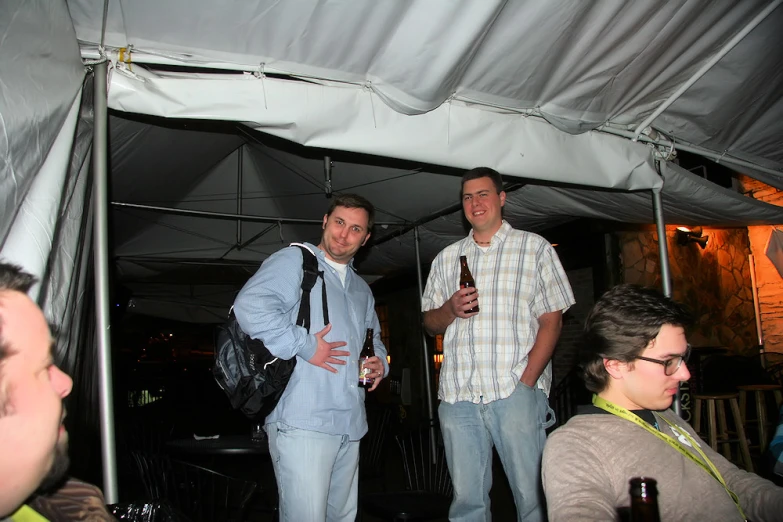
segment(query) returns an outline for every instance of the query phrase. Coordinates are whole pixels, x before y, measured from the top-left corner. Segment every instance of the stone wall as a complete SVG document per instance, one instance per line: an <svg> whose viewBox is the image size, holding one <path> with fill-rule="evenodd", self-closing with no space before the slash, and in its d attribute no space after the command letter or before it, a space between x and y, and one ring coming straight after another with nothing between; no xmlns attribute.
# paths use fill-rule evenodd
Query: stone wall
<svg viewBox="0 0 783 522"><path fill-rule="evenodd" d="M774 227L770 226L750 226L748 230L751 249L755 259L755 275L758 292L762 331L766 351L783 353L783 278L766 255L767 242ZM783 206L783 192L751 178L740 175L739 179L741 190L749 196L768 203Z"/></svg>
<svg viewBox="0 0 783 522"><path fill-rule="evenodd" d="M673 296L675 300L685 303L694 314L695 324L689 337L690 342L697 346L720 346L728 348L734 353L749 355L757 353L755 318L751 288L750 268L748 256L751 252L747 231L743 229L720 229L704 228L703 234L710 236L706 246L703 250L695 242L680 246L675 239L676 228L670 225L666 232L672 278ZM654 227L644 230L618 233L620 244L624 282L662 288L659 264L658 237Z"/></svg>

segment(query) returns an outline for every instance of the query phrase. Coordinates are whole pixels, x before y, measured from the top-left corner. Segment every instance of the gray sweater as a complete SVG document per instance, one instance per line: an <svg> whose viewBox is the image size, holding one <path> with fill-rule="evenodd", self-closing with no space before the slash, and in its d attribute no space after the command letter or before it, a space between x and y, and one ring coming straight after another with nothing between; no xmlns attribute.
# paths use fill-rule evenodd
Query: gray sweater
<svg viewBox="0 0 783 522"><path fill-rule="evenodd" d="M739 511L720 483L700 467L663 441L631 422L610 414L597 413L577 415L550 435L544 450L542 474L550 522L597 521L616 520L618 507L630 506L629 479L642 476L656 479L658 483L658 501L662 521L742 521ZM666 418L680 430L688 432L700 445L703 451L718 469L729 487L738 496L746 516L753 522L783 521L783 489L756 475L738 468L712 449L695 434L689 425L670 411L655 414ZM677 434L664 422L659 422L662 432L677 438Z"/></svg>

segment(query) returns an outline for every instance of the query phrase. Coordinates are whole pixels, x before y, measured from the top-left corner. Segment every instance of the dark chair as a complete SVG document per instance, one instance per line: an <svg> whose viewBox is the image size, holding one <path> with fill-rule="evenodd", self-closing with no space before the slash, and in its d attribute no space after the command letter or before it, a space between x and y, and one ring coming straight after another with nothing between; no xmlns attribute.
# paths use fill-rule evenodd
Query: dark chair
<svg viewBox="0 0 783 522"><path fill-rule="evenodd" d="M446 461L443 443L439 430L436 437L435 456L433 460L430 432L428 427L395 437L402 455L408 489L412 491L421 491L438 494L450 498L453 492L453 488Z"/></svg>
<svg viewBox="0 0 783 522"><path fill-rule="evenodd" d="M781 363L777 363L773 365L767 366L767 372L770 377L778 384L783 385L783 362Z"/></svg>
<svg viewBox="0 0 783 522"><path fill-rule="evenodd" d="M429 428L425 427L396 437L403 463L407 490L394 492L382 492L367 495L363 500L363 507L371 514L384 520L401 521L423 521L447 518L453 492L453 487L446 462L445 451L440 434L436 437L435 454L433 459Z"/></svg>
<svg viewBox="0 0 783 522"><path fill-rule="evenodd" d="M164 498L166 494L166 484L169 474L169 466L166 458L158 454L151 454L139 451L132 451L131 458L134 464L137 476L143 487L146 500L156 501Z"/></svg>
<svg viewBox="0 0 783 522"><path fill-rule="evenodd" d="M154 501L165 500L195 522L220 522L245 520L245 510L257 488L258 483L224 475L212 470L184 462L173 460L163 455L153 455L136 452L133 455L141 479L147 493L148 499Z"/></svg>
<svg viewBox="0 0 783 522"><path fill-rule="evenodd" d="M385 466L389 425L391 417L391 411L388 407L381 405L371 406L367 404L367 411L368 433L361 439L360 450L358 494L360 505L366 495L385 488ZM364 518L360 509L357 515L357 522L359 522Z"/></svg>
<svg viewBox="0 0 783 522"><path fill-rule="evenodd" d="M382 457L385 453L387 436L391 417L391 410L387 407L377 407L375 408L368 408L367 412L368 432L361 440L360 447L360 462L359 466L360 482L376 479L382 476L383 472L383 461Z"/></svg>

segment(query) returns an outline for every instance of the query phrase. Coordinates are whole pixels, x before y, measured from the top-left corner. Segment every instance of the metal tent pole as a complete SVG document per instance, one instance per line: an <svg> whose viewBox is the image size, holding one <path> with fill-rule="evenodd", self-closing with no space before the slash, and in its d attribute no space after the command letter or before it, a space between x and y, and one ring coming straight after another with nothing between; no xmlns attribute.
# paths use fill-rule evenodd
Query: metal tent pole
<svg viewBox="0 0 783 522"><path fill-rule="evenodd" d="M278 224L305 224L322 225L323 219L290 218L279 216L265 216L196 210L131 203L119 202L110 202L113 207L124 209L130 209L194 217L201 217L211 219L236 220L258 223L264 222ZM374 225L404 226L405 223L401 221L396 222L392 221L376 221Z"/></svg>
<svg viewBox="0 0 783 522"><path fill-rule="evenodd" d="M112 380L111 345L109 335L110 322L109 317L108 193L107 168L107 135L108 131L107 106L107 60L94 65L94 115L93 160L94 185L93 189L94 215L95 287L99 383L100 409L103 470L103 489L107 505L118 502L117 470L115 444Z"/></svg>
<svg viewBox="0 0 783 522"><path fill-rule="evenodd" d="M430 433L431 455L434 463L436 458L436 443L435 420L432 391L432 378L430 368L430 358L427 346L426 335L422 326L422 342L423 364L425 379L425 395L427 403L428 421L430 429ZM419 298L419 307L423 296L422 272L421 267L419 227L415 225L414 229L415 249Z"/></svg>
<svg viewBox="0 0 783 522"><path fill-rule="evenodd" d="M666 297L671 297L672 293L672 284L668 253L668 247L666 237L665 223L663 214L661 194L660 190L652 189L652 201L657 232L659 239L659 255L661 268L662 286L663 292Z"/></svg>
<svg viewBox="0 0 783 522"><path fill-rule="evenodd" d="M655 220L658 237L660 265L661 269L662 287L665 297L672 297L672 287L671 274L669 262L668 249L662 205L661 190L652 189L652 200ZM682 417L681 394L679 388L673 403L673 409L678 416Z"/></svg>
<svg viewBox="0 0 783 522"><path fill-rule="evenodd" d="M237 179L236 200L237 216L241 216L243 211L243 152L244 144L237 149ZM242 222L241 218L238 218L236 224L236 243L238 247L242 245Z"/></svg>

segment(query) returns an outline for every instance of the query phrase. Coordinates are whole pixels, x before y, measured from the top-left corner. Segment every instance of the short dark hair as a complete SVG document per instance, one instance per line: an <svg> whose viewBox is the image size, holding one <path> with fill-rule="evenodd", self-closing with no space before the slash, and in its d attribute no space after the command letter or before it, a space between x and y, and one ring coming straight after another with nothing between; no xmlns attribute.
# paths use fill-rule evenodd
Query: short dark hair
<svg viewBox="0 0 783 522"><path fill-rule="evenodd" d="M605 389L609 381L609 376L603 364L603 359L631 362L640 354L659 333L663 325L687 328L692 320L689 311L682 305L665 296L655 289L629 284L623 284L610 289L597 301L588 316L585 326L583 342L580 352L580 363L586 387L590 390L597 393Z"/></svg>
<svg viewBox="0 0 783 522"><path fill-rule="evenodd" d="M18 266L0 262L0 292L11 291L17 291L26 294L35 283L37 279L32 275L24 271ZM7 345L3 335L3 329L2 318L0 318L0 361L7 356Z"/></svg>
<svg viewBox="0 0 783 522"><path fill-rule="evenodd" d="M37 281L34 276L24 271L21 267L8 263L0 262L0 291L7 291L9 290L27 293Z"/></svg>
<svg viewBox="0 0 783 522"><path fill-rule="evenodd" d="M503 182L500 174L494 169L487 167L478 167L467 171L462 175L461 194L464 190L464 186L467 181L488 177L492 180L498 194L503 191Z"/></svg>
<svg viewBox="0 0 783 522"><path fill-rule="evenodd" d="M331 215L335 208L339 206L347 208L357 208L364 209L368 214L368 232L371 232L374 225L375 215L374 206L365 198L357 194L348 193L350 194L340 194L333 197L327 213L327 217Z"/></svg>

